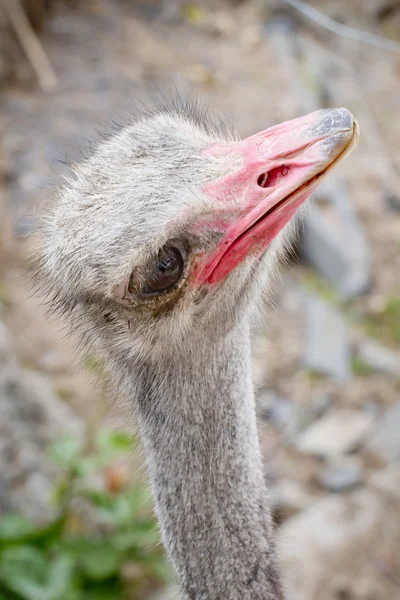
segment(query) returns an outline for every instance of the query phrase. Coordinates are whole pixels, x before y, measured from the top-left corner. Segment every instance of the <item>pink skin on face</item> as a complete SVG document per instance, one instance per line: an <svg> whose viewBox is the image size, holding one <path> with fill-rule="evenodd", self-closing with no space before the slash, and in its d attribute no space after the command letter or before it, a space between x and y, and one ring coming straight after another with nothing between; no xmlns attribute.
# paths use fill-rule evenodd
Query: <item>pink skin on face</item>
<svg viewBox="0 0 400 600"><path fill-rule="evenodd" d="M205 185L202 191L212 199L215 206L216 218L197 226L210 229L222 234L219 241L211 254L201 258L196 266L195 279L198 284L206 283L213 284L220 281L250 254L258 254L264 250L284 227L314 190L328 170L356 147L358 140L358 126L353 116L346 108L320 110L303 117L278 125L252 136L240 142L213 145L205 151L212 155L225 157L228 163L231 154L233 164L237 165L240 157L240 166L221 178Z"/></svg>

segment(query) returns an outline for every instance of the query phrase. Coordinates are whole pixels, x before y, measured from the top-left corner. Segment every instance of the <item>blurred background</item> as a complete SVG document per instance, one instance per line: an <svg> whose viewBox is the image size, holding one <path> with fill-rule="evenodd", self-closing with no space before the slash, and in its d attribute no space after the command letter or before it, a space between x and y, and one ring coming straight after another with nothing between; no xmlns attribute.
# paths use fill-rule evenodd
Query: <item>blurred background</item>
<svg viewBox="0 0 400 600"><path fill-rule="evenodd" d="M232 119L242 137L321 107L344 106L353 111L361 126L361 143L353 156L338 167L315 199L273 291L264 329L255 334L253 359L261 441L283 572L290 597L299 600L389 600L400 597L400 4L399 0L223 0L188 2L173 0L0 0L0 600L134 600L175 597L171 575L165 563L130 416L121 406L110 407L97 358L89 356L81 366L74 359L75 340L66 337L61 323L47 316L45 302L32 293L32 278L27 267L28 243L45 189L69 170L65 163L89 151L95 129L123 109L152 81L161 86L172 76L185 79Z"/></svg>

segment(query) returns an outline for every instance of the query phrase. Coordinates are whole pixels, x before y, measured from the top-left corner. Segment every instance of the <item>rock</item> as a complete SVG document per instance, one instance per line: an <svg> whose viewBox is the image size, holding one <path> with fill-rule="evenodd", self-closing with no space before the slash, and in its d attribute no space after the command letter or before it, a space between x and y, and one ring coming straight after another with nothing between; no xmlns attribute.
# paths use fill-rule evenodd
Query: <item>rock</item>
<svg viewBox="0 0 400 600"><path fill-rule="evenodd" d="M182 595L178 588L173 586L151 596L151 600L183 600Z"/></svg>
<svg viewBox="0 0 400 600"><path fill-rule="evenodd" d="M65 372L68 366L66 353L52 348L41 353L38 358L36 363L40 369L48 373L53 374L57 374Z"/></svg>
<svg viewBox="0 0 400 600"><path fill-rule="evenodd" d="M370 280L370 252L363 232L346 189L343 185L325 187L322 197L326 204L317 203L312 206L305 219L303 231L300 241L300 251L304 258L324 276L332 282L343 298L349 299L362 294L368 289Z"/></svg>
<svg viewBox="0 0 400 600"><path fill-rule="evenodd" d="M371 369L383 373L400 378L400 356L395 352L389 349L372 339L365 338L360 343L358 349L358 358L362 364Z"/></svg>
<svg viewBox="0 0 400 600"><path fill-rule="evenodd" d="M42 520L51 514L49 499L55 478L58 470L47 455L46 448L51 441L62 435L69 434L80 436L84 435L84 425L81 419L65 404L60 400L54 391L49 379L37 373L20 367L10 340L7 328L0 321L0 470L1 476L0 513L11 512L19 512L30 518Z"/></svg>
<svg viewBox="0 0 400 600"><path fill-rule="evenodd" d="M261 417L275 425L279 428L284 428L288 426L293 419L294 415L294 409L293 404L289 399L282 397L270 390L265 390L257 394L257 406L259 414Z"/></svg>
<svg viewBox="0 0 400 600"><path fill-rule="evenodd" d="M362 406L363 411L367 412L376 418L380 415L382 411L381 407L377 401L373 399L369 399L364 402Z"/></svg>
<svg viewBox="0 0 400 600"><path fill-rule="evenodd" d="M0 321L0 374L5 365L8 366L10 362L15 363L14 349L10 334L7 327Z"/></svg>
<svg viewBox="0 0 400 600"><path fill-rule="evenodd" d="M9 485L8 478L0 474L0 515L10 513L12 508L10 503L11 491Z"/></svg>
<svg viewBox="0 0 400 600"><path fill-rule="evenodd" d="M390 462L400 459L400 401L387 410L377 425L374 433L368 445L368 449L370 450L385 462Z"/></svg>
<svg viewBox="0 0 400 600"><path fill-rule="evenodd" d="M323 456L328 457L347 453L356 448L362 441L371 429L374 421L374 416L366 412L347 409L338 409L327 414L313 423L299 435L295 443L297 449L301 452L317 456Z"/></svg>
<svg viewBox="0 0 400 600"><path fill-rule="evenodd" d="M269 490L268 499L275 519L279 522L287 519L310 506L315 500L298 482L287 478L283 478L274 486Z"/></svg>
<svg viewBox="0 0 400 600"><path fill-rule="evenodd" d="M334 378L339 381L349 380L351 376L351 361L349 335L345 322L340 313L328 304L315 296L308 296L307 301L307 335L304 362L305 368Z"/></svg>
<svg viewBox="0 0 400 600"><path fill-rule="evenodd" d="M358 553L363 545L367 544L369 553L375 531L385 519L385 505L380 500L378 495L368 490L358 490L347 496L331 495L315 503L306 510L294 516L283 524L278 534L277 548L286 588L288 600L316 600L321 598L332 599L342 597L337 595L337 582L327 565L334 565L339 575L345 567L348 573L348 562Z"/></svg>
<svg viewBox="0 0 400 600"><path fill-rule="evenodd" d="M10 80L12 73L11 63L1 54L0 55L0 85L2 86L4 85Z"/></svg>
<svg viewBox="0 0 400 600"><path fill-rule="evenodd" d="M221 11L215 12L213 11L208 20L208 25L210 32L214 34L219 36L228 38L237 35L239 29L237 20L233 16L230 11Z"/></svg>
<svg viewBox="0 0 400 600"><path fill-rule="evenodd" d="M313 420L320 417L327 412L328 409L332 406L333 400L332 396L328 393L319 393L311 399L311 403L310 410Z"/></svg>
<svg viewBox="0 0 400 600"><path fill-rule="evenodd" d="M394 499L398 502L400 502L400 464L394 463L387 467L372 474L369 479L369 485L375 490L393 500Z"/></svg>
<svg viewBox="0 0 400 600"><path fill-rule="evenodd" d="M295 437L314 417L308 410L292 401L270 390L258 391L256 402L259 416L263 419L270 423L282 432L284 438L288 441L292 441Z"/></svg>
<svg viewBox="0 0 400 600"><path fill-rule="evenodd" d="M388 208L394 212L400 213L400 196L391 192L387 192L385 195L385 201Z"/></svg>
<svg viewBox="0 0 400 600"><path fill-rule="evenodd" d="M323 488L333 492L340 492L348 490L358 486L362 483L363 479L362 467L361 460L355 456L349 457L341 457L337 460L332 462L327 468L322 471L319 477L319 482Z"/></svg>

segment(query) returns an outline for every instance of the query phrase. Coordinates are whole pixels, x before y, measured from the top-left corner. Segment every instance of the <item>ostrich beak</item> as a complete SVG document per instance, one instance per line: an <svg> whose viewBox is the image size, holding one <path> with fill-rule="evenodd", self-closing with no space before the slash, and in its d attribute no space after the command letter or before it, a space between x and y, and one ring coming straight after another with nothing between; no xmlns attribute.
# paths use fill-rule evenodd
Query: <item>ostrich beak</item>
<svg viewBox="0 0 400 600"><path fill-rule="evenodd" d="M343 108L316 111L306 116L278 125L238 142L212 145L206 152L213 156L225 158L237 167L221 178L207 183L203 190L221 209L225 218L206 224L220 234L220 239L213 251L198 266L196 279L198 283L218 283L250 254L254 255L261 254L295 214L299 208L315 189L325 175L357 146L359 137L358 125L351 112Z"/></svg>

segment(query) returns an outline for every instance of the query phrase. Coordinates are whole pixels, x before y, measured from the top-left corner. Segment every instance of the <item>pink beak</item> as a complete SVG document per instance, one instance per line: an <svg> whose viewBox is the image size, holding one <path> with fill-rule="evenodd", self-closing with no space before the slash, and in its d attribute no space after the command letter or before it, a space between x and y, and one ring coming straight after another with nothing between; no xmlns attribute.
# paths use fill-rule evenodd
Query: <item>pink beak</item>
<svg viewBox="0 0 400 600"><path fill-rule="evenodd" d="M196 279L199 284L207 282L212 284L220 281L250 254L255 255L261 253L284 227L314 190L328 171L354 149L358 143L359 133L358 125L351 113L345 108L320 110L303 117L278 125L238 142L213 145L206 150L209 154L230 159L238 167L221 178L205 185L203 192L219 205L224 216L206 225L222 235L211 254L198 264ZM227 206L235 206L232 210L226 210Z"/></svg>

